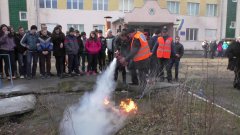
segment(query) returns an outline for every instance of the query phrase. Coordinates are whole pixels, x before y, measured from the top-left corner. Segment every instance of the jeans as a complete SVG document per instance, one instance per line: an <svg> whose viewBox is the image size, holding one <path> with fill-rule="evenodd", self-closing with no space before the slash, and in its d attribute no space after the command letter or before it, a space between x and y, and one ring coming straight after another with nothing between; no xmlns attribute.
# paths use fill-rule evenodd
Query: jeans
<svg viewBox="0 0 240 135"><path fill-rule="evenodd" d="M86 58L88 54L86 53L82 53L80 54L81 60L80 64L81 62L82 64L81 63L82 69L82 71L85 72L85 66L86 68L85 64Z"/></svg>
<svg viewBox="0 0 240 135"><path fill-rule="evenodd" d="M162 58L159 59L159 65L160 63L159 67L159 71L160 79L163 80L164 80L164 67L167 73L167 78L169 82L171 79L171 74L169 66L170 66L170 59Z"/></svg>
<svg viewBox="0 0 240 135"><path fill-rule="evenodd" d="M99 68L100 72L101 71L105 68L106 64L105 62L106 58L106 56L105 52L100 52L98 56Z"/></svg>
<svg viewBox="0 0 240 135"><path fill-rule="evenodd" d="M178 76L179 68L180 59L174 59L174 58L170 60L170 68L169 66L170 70L170 80L172 80L172 68L174 64L175 66L175 79L178 80Z"/></svg>
<svg viewBox="0 0 240 135"><path fill-rule="evenodd" d="M97 72L97 66L98 54L89 54L88 57L88 73L89 71L93 71Z"/></svg>
<svg viewBox="0 0 240 135"><path fill-rule="evenodd" d="M45 75L50 75L51 65L51 53L49 53L46 55L45 55L41 53L40 52L39 58L40 64L41 62L40 67L40 71L42 71L42 73L40 74Z"/></svg>
<svg viewBox="0 0 240 135"><path fill-rule="evenodd" d="M64 62L65 56L55 56L55 60L56 62L55 64L56 68L58 77L59 76L62 74L63 74L64 70L65 63Z"/></svg>
<svg viewBox="0 0 240 135"><path fill-rule="evenodd" d="M150 74L152 77L159 76L158 71L159 67L159 63L158 59L156 55L152 55L150 59Z"/></svg>
<svg viewBox="0 0 240 135"><path fill-rule="evenodd" d="M7 55L4 55L0 56L0 58L1 62L3 58L5 64L4 69L7 77L8 75L9 77L10 73L13 75L11 76L14 76L14 72L16 69L15 54L15 52L14 51L10 51L0 50L0 54L8 54L10 58L10 63L11 65L10 64L9 66L9 60ZM2 73L3 70L2 68L3 68L2 66L0 69ZM10 70L10 66L12 71L11 73Z"/></svg>
<svg viewBox="0 0 240 135"><path fill-rule="evenodd" d="M27 66L26 68L27 64L27 56L23 54L19 53L18 52L18 57L19 71L20 75L21 75L25 76L27 72L26 70Z"/></svg>
<svg viewBox="0 0 240 135"><path fill-rule="evenodd" d="M122 73L123 84L124 82L126 85L126 71L125 66L123 66L119 64L118 64L115 70L114 76L114 80L117 81L118 77L118 72L121 71Z"/></svg>
<svg viewBox="0 0 240 135"><path fill-rule="evenodd" d="M77 73L79 73L78 64L79 63L78 60L78 55L76 54L77 55L73 54L68 54L68 73L72 73L74 71Z"/></svg>
<svg viewBox="0 0 240 135"><path fill-rule="evenodd" d="M131 76L131 80L133 84L139 84L139 82L137 74L137 70L135 65L133 61L130 61L128 67L129 71L130 69Z"/></svg>
<svg viewBox="0 0 240 135"><path fill-rule="evenodd" d="M32 77L36 76L36 72L37 66L38 61L39 53L34 51L28 51L27 54L27 75L28 77Z"/></svg>
<svg viewBox="0 0 240 135"><path fill-rule="evenodd" d="M208 50L204 49L203 52L204 50L204 58L208 58Z"/></svg>

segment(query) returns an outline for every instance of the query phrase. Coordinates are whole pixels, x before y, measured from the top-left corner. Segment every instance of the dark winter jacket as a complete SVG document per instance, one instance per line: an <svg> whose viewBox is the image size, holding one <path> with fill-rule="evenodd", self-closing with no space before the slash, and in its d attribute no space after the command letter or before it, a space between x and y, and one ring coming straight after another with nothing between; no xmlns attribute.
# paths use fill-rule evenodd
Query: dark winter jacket
<svg viewBox="0 0 240 135"><path fill-rule="evenodd" d="M23 37L23 35L20 35L19 33L15 35L15 39L16 49L17 53L23 54L23 53L28 49L20 44L22 43L20 43Z"/></svg>
<svg viewBox="0 0 240 135"><path fill-rule="evenodd" d="M82 54L82 53L84 49L83 40L82 42L81 36L78 36L77 39L79 47L79 52L77 53L81 54Z"/></svg>
<svg viewBox="0 0 240 135"><path fill-rule="evenodd" d="M100 53L105 53L107 46L106 37L105 39L102 35L99 39L100 39L101 45L101 49Z"/></svg>
<svg viewBox="0 0 240 135"><path fill-rule="evenodd" d="M150 50L152 50L158 39L158 36L154 36L149 40L149 44Z"/></svg>
<svg viewBox="0 0 240 135"><path fill-rule="evenodd" d="M87 39L82 38L83 46L83 48L82 52L79 53L87 53L86 50L86 45ZM81 50L81 49L80 48L80 50Z"/></svg>
<svg viewBox="0 0 240 135"><path fill-rule="evenodd" d="M216 42L212 42L214 43L210 43L210 50L211 52L215 52L217 50L217 46Z"/></svg>
<svg viewBox="0 0 240 135"><path fill-rule="evenodd" d="M50 50L51 52L53 48L53 44L51 40L51 37L47 36L45 36L41 35L38 39L39 46L37 48L39 52L46 51L50 52Z"/></svg>
<svg viewBox="0 0 240 135"><path fill-rule="evenodd" d="M179 54L180 56L180 58L179 58L175 56L174 58L179 59L183 56L184 52L184 48L182 44L180 43L175 43L173 46L175 54Z"/></svg>
<svg viewBox="0 0 240 135"><path fill-rule="evenodd" d="M52 36L53 50L53 55L56 56L65 56L65 49L64 45L65 35L62 33L58 34L55 35L54 33ZM63 43L63 48L60 48L60 44Z"/></svg>
<svg viewBox="0 0 240 135"><path fill-rule="evenodd" d="M27 32L23 37L20 43L21 43L22 46L27 47L28 47L28 50L31 51L37 51L37 45L38 39L39 37L37 33L33 34L29 32Z"/></svg>
<svg viewBox="0 0 240 135"><path fill-rule="evenodd" d="M226 52L226 56L229 58L228 69L233 70L233 69L236 65L239 69L240 67L240 44L239 42L235 42L235 40L228 48Z"/></svg>
<svg viewBox="0 0 240 135"><path fill-rule="evenodd" d="M119 37L118 36L115 40L115 47L114 47L116 51L119 51L122 56L126 57L130 52L130 40L129 39L127 40L123 40Z"/></svg>
<svg viewBox="0 0 240 135"><path fill-rule="evenodd" d="M66 53L67 54L72 54L77 55L79 51L79 47L78 42L76 36L67 35L65 38L64 45L65 45Z"/></svg>
<svg viewBox="0 0 240 135"><path fill-rule="evenodd" d="M16 46L13 35L11 38L8 34L4 34L1 38L0 36L0 50L10 51L14 51L14 50Z"/></svg>

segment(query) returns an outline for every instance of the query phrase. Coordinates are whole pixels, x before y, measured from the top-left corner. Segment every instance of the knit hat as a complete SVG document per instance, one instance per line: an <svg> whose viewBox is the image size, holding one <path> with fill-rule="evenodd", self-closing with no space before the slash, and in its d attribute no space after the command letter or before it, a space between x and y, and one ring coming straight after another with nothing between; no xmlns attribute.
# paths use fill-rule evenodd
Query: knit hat
<svg viewBox="0 0 240 135"><path fill-rule="evenodd" d="M86 33L85 32L81 32L81 36L86 35Z"/></svg>
<svg viewBox="0 0 240 135"><path fill-rule="evenodd" d="M127 31L128 34L135 32L135 29L133 28L128 28Z"/></svg>
<svg viewBox="0 0 240 135"><path fill-rule="evenodd" d="M167 26L165 26L162 28L162 32L168 32L168 30Z"/></svg>
<svg viewBox="0 0 240 135"><path fill-rule="evenodd" d="M74 32L74 28L72 27L69 28L69 33L72 32Z"/></svg>

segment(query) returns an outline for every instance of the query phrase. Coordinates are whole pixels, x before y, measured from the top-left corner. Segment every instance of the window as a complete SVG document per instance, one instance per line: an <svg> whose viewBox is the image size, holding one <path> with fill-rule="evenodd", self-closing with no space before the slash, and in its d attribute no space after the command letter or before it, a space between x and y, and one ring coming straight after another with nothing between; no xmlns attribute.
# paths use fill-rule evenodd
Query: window
<svg viewBox="0 0 240 135"><path fill-rule="evenodd" d="M83 9L83 0L67 0L67 9Z"/></svg>
<svg viewBox="0 0 240 135"><path fill-rule="evenodd" d="M188 5L188 15L192 16L196 16L199 15L199 3L193 3L189 2Z"/></svg>
<svg viewBox="0 0 240 135"><path fill-rule="evenodd" d="M237 2L239 0L232 0L232 2Z"/></svg>
<svg viewBox="0 0 240 135"><path fill-rule="evenodd" d="M186 31L186 40L192 41L196 41L197 39L198 33L198 29L196 28L187 28Z"/></svg>
<svg viewBox="0 0 240 135"><path fill-rule="evenodd" d="M175 14L179 14L179 2L172 1L168 1L167 4L169 12Z"/></svg>
<svg viewBox="0 0 240 135"><path fill-rule="evenodd" d="M23 11L20 11L19 14L19 20L22 21L27 21L27 12Z"/></svg>
<svg viewBox="0 0 240 135"><path fill-rule="evenodd" d="M93 0L93 10L102 10L107 11L108 9L108 0Z"/></svg>
<svg viewBox="0 0 240 135"><path fill-rule="evenodd" d="M57 0L39 0L40 9L41 8L57 8Z"/></svg>
<svg viewBox="0 0 240 135"><path fill-rule="evenodd" d="M98 30L102 30L104 34L105 32L105 25L93 25L93 30L97 29Z"/></svg>
<svg viewBox="0 0 240 135"><path fill-rule="evenodd" d="M207 9L206 16L217 16L217 4L207 4Z"/></svg>
<svg viewBox="0 0 240 135"><path fill-rule="evenodd" d="M73 27L74 29L79 31L82 32L84 31L84 25L82 24L67 24L67 29L69 30L70 27Z"/></svg>
<svg viewBox="0 0 240 135"><path fill-rule="evenodd" d="M46 23L47 29L49 32L53 32L54 28L58 25L57 24L53 23Z"/></svg>
<svg viewBox="0 0 240 135"><path fill-rule="evenodd" d="M235 29L236 27L236 21L231 21L230 27L231 29Z"/></svg>
<svg viewBox="0 0 240 135"><path fill-rule="evenodd" d="M218 39L217 38L217 30L215 29L206 29L205 32L205 39L214 40Z"/></svg>
<svg viewBox="0 0 240 135"><path fill-rule="evenodd" d="M120 0L119 3L119 10L125 12L130 12L134 7L134 1L132 0Z"/></svg>

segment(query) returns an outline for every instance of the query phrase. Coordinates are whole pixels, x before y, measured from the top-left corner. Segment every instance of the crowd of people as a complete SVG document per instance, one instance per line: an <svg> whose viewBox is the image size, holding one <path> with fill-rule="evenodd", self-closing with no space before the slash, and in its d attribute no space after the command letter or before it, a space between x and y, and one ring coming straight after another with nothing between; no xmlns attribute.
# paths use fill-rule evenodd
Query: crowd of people
<svg viewBox="0 0 240 135"><path fill-rule="evenodd" d="M206 40L202 42L202 45L204 58L208 58L208 57L212 59L217 56L218 57L226 57L226 52L230 43L229 42L224 40L220 41L217 44L217 41L211 41L209 42Z"/></svg>
<svg viewBox="0 0 240 135"><path fill-rule="evenodd" d="M113 59L113 48L114 47L107 48L107 44L107 43L111 41L113 46L114 37L111 30L108 30L107 38L103 37L103 34L101 30L91 32L88 39L85 32L79 32L78 30L74 30L74 28L70 28L66 35L62 31L61 24L55 27L52 33L47 30L47 26L44 24L41 25L41 29L39 32L37 26L32 25L29 31L24 29L22 26L18 28L16 33L13 28L4 24L0 26L0 74L1 78L5 77L9 80L12 75L12 79L16 79L18 77L22 79L24 78L31 79L36 78L37 66L39 62L39 69L40 75L42 79L49 78L54 75L51 72L51 62L52 52L55 59L55 64L57 72L57 76L61 78L68 75L70 76L87 74L88 75L92 74L95 75L103 70L106 66L106 55L105 50L107 49L108 59L110 63ZM85 64L86 58L88 63L87 68L85 68ZM97 69L97 64L99 64L99 72Z"/></svg>
<svg viewBox="0 0 240 135"><path fill-rule="evenodd" d="M88 38L85 32L80 32L71 27L65 35L62 31L61 25L57 25L54 29L52 33L47 30L47 26L44 24L41 25L41 29L39 32L36 25L32 25L29 31L25 31L23 27L18 28L16 33L13 28L3 24L0 28L0 73L1 77L6 76L8 80L12 77L14 80L17 76L22 79L24 78L31 79L36 78L36 73L38 62L41 79L53 77L51 70L51 62L52 52L55 59L55 65L58 77L63 78L66 76L85 75L96 75L102 72L115 56L118 60L114 78L117 82L118 76L118 72L122 72L123 83L127 85L126 76L126 67L131 71L132 85L146 85L148 76L154 76L164 82L164 69L166 70L168 83L172 81L172 68L175 64L175 80L178 81L178 73L180 58L183 56L184 50L183 46L180 42L180 37L176 37L175 42L173 38L169 36L167 27L165 26L160 30L156 30L155 34L150 38L147 33L143 33L132 28L125 28L115 36L113 35L112 30L108 29L106 36L106 38L101 30L97 30L90 32ZM85 61L87 58L87 68ZM9 62L8 55L10 59Z"/></svg>

